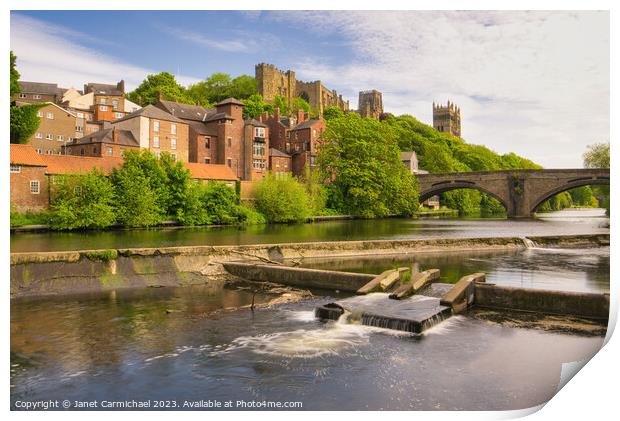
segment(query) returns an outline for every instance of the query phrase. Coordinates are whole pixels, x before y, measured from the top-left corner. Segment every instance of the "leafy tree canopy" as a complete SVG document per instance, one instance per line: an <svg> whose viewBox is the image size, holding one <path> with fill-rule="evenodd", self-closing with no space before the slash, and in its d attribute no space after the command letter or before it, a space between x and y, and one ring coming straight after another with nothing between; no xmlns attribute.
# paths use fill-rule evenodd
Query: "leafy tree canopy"
<svg viewBox="0 0 620 421"><path fill-rule="evenodd" d="M610 168L610 145L607 141L607 143L596 143L588 146L587 151L583 155L584 167L589 168Z"/></svg>
<svg viewBox="0 0 620 421"><path fill-rule="evenodd" d="M156 103L158 92L161 93L163 99L185 103L194 104L196 103L188 93L186 88L179 84L171 73L167 72L160 72L162 73L148 75L144 81L133 91L127 94L128 99L142 106Z"/></svg>
<svg viewBox="0 0 620 421"><path fill-rule="evenodd" d="M10 93L11 97L15 94L20 93L20 88L18 83L20 75L16 68L16 61L17 57L14 55L13 51L10 51Z"/></svg>
<svg viewBox="0 0 620 421"><path fill-rule="evenodd" d="M40 124L40 119L37 114L39 109L46 105L44 104L29 104L27 105L10 107L10 139L11 143L18 143L25 144L34 134L37 130Z"/></svg>

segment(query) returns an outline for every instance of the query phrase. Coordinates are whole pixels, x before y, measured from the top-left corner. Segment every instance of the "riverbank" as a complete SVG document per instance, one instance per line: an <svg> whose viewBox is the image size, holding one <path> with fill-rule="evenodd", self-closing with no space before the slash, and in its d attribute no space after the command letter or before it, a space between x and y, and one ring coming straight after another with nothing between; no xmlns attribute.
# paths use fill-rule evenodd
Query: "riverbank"
<svg viewBox="0 0 620 421"><path fill-rule="evenodd" d="M188 229L204 227L214 227L212 228L242 226L245 224L221 224L199 225L183 225L179 222L174 220L166 220L154 226L141 228L139 227L128 227L118 224L113 225L103 230L87 230L90 231L107 231L136 230L158 228L167 228ZM55 230L46 224L29 224L25 225L18 225L9 227L11 234L17 233L40 232L38 233L51 232L63 232L63 230ZM307 218L306 223L311 223L333 221L360 220L365 218L355 215L320 215ZM411 218L415 218L435 216L437 217L458 216L458 211L446 209L434 210L416 212ZM387 215L378 219L407 218L400 215Z"/></svg>
<svg viewBox="0 0 620 421"><path fill-rule="evenodd" d="M381 240L267 244L236 246L208 246L110 249L53 252L11 253L11 297L66 294L130 288L164 287L203 284L216 280L224 280L232 278L223 268L222 262L243 260L254 261L267 259L279 262L299 262L305 259L368 256L411 255L429 253L459 252L481 250L515 250L527 247L522 237L501 237L497 238L451 238L416 240ZM529 237L532 241L551 247L593 247L609 244L609 234L580 235Z"/></svg>

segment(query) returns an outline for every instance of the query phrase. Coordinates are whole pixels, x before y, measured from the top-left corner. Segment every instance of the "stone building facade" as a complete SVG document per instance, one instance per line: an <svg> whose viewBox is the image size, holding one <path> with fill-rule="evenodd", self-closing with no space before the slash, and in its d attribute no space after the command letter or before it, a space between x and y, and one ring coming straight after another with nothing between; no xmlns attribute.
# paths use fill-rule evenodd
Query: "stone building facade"
<svg viewBox="0 0 620 421"><path fill-rule="evenodd" d="M255 77L258 83L258 89L259 93L267 102L271 102L278 95L286 98L287 102L287 107L291 105L293 99L297 97L302 98L307 101L314 111L315 109L320 115L327 106L336 106L345 111L349 111L349 102L344 100L335 90L331 90L325 87L321 81L305 82L296 79L295 71L289 70L283 71L271 64L261 63L255 66Z"/></svg>
<svg viewBox="0 0 620 421"><path fill-rule="evenodd" d="M83 129L82 121L78 119L76 114L53 103L48 103L38 110L38 115L40 122L38 129L27 142L40 154L44 154L48 155L55 154L61 154L64 145L71 143L74 139L81 136Z"/></svg>
<svg viewBox="0 0 620 421"><path fill-rule="evenodd" d="M370 90L366 91L359 91L358 108L358 112L362 118L370 118L378 120L383 112L382 93L376 90Z"/></svg>
<svg viewBox="0 0 620 421"><path fill-rule="evenodd" d="M441 132L449 133L456 137L461 137L461 121L460 108L455 105L455 104L448 101L446 106L433 103L433 127L437 130Z"/></svg>

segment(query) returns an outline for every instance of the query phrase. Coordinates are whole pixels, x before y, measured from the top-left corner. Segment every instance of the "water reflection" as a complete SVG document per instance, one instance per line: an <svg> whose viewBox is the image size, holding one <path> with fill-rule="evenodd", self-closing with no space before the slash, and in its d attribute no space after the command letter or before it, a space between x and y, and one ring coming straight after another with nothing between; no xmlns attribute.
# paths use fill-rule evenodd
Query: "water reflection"
<svg viewBox="0 0 620 421"><path fill-rule="evenodd" d="M75 250L88 249L206 245L229 245L376 239L404 239L450 237L494 237L605 233L609 233L608 218L604 216L604 209L577 211L566 211L544 214L540 219L526 220L448 218L444 219L412 219L400 218L376 220L350 220L291 225L282 224L236 227L165 228L94 232L83 232L17 233L11 235L11 252Z"/></svg>
<svg viewBox="0 0 620 421"><path fill-rule="evenodd" d="M440 282L454 283L465 275L476 272L486 272L487 281L503 285L556 290L598 292L609 292L609 246L599 248L563 249L549 249L541 248L507 251L478 251L442 253L431 253L413 256L393 256L365 258L342 258L337 260L321 259L308 259L303 262L302 266L320 269L327 269L378 274L388 269L404 266L412 267L416 272L439 267L441 274Z"/></svg>

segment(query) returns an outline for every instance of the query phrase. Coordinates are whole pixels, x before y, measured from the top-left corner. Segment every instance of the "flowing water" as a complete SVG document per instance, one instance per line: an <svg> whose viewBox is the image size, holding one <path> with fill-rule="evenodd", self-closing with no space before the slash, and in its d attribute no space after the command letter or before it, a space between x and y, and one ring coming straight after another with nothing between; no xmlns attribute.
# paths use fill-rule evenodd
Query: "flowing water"
<svg viewBox="0 0 620 421"><path fill-rule="evenodd" d="M252 289L208 285L204 286L117 291L76 296L39 299L16 299L11 301L11 403L24 400L139 401L171 401L180 410L186 403L234 401L232 409L244 409L255 402L300 402L304 410L416 409L421 410L501 410L525 408L545 402L556 392L563 363L590 358L602 345L603 337L512 327L468 316L454 316L417 335L353 323L348 318L324 323L314 318L315 306L348 299L346 294L316 291L317 297L297 303L253 310L246 307L252 300ZM609 291L609 248L585 249L542 249L535 246L521 251L431 254L415 257L312 262L313 266L379 273L386 268L408 264L417 270L439 267L443 282L454 282L466 273L486 271L489 283L585 291ZM480 228L472 235L469 221L433 221L438 225L452 225L459 236L480 236ZM557 225L554 234L560 234L557 227L597 226L590 222ZM273 297L259 293L254 299L261 304ZM513 221L496 222L511 225L504 230L516 236ZM441 295L441 287L424 292L430 296ZM534 225L548 222L525 222Z"/></svg>
<svg viewBox="0 0 620 421"><path fill-rule="evenodd" d="M50 251L115 248L208 245L229 245L324 241L381 239L406 239L470 237L522 237L543 235L609 233L609 218L605 216L604 209L570 210L541 214L538 219L524 220L507 220L503 218L456 218L416 219L398 218L374 220L352 220L330 221L307 224L280 224L239 227L160 228L106 231L78 232L14 233L10 237L11 252Z"/></svg>

